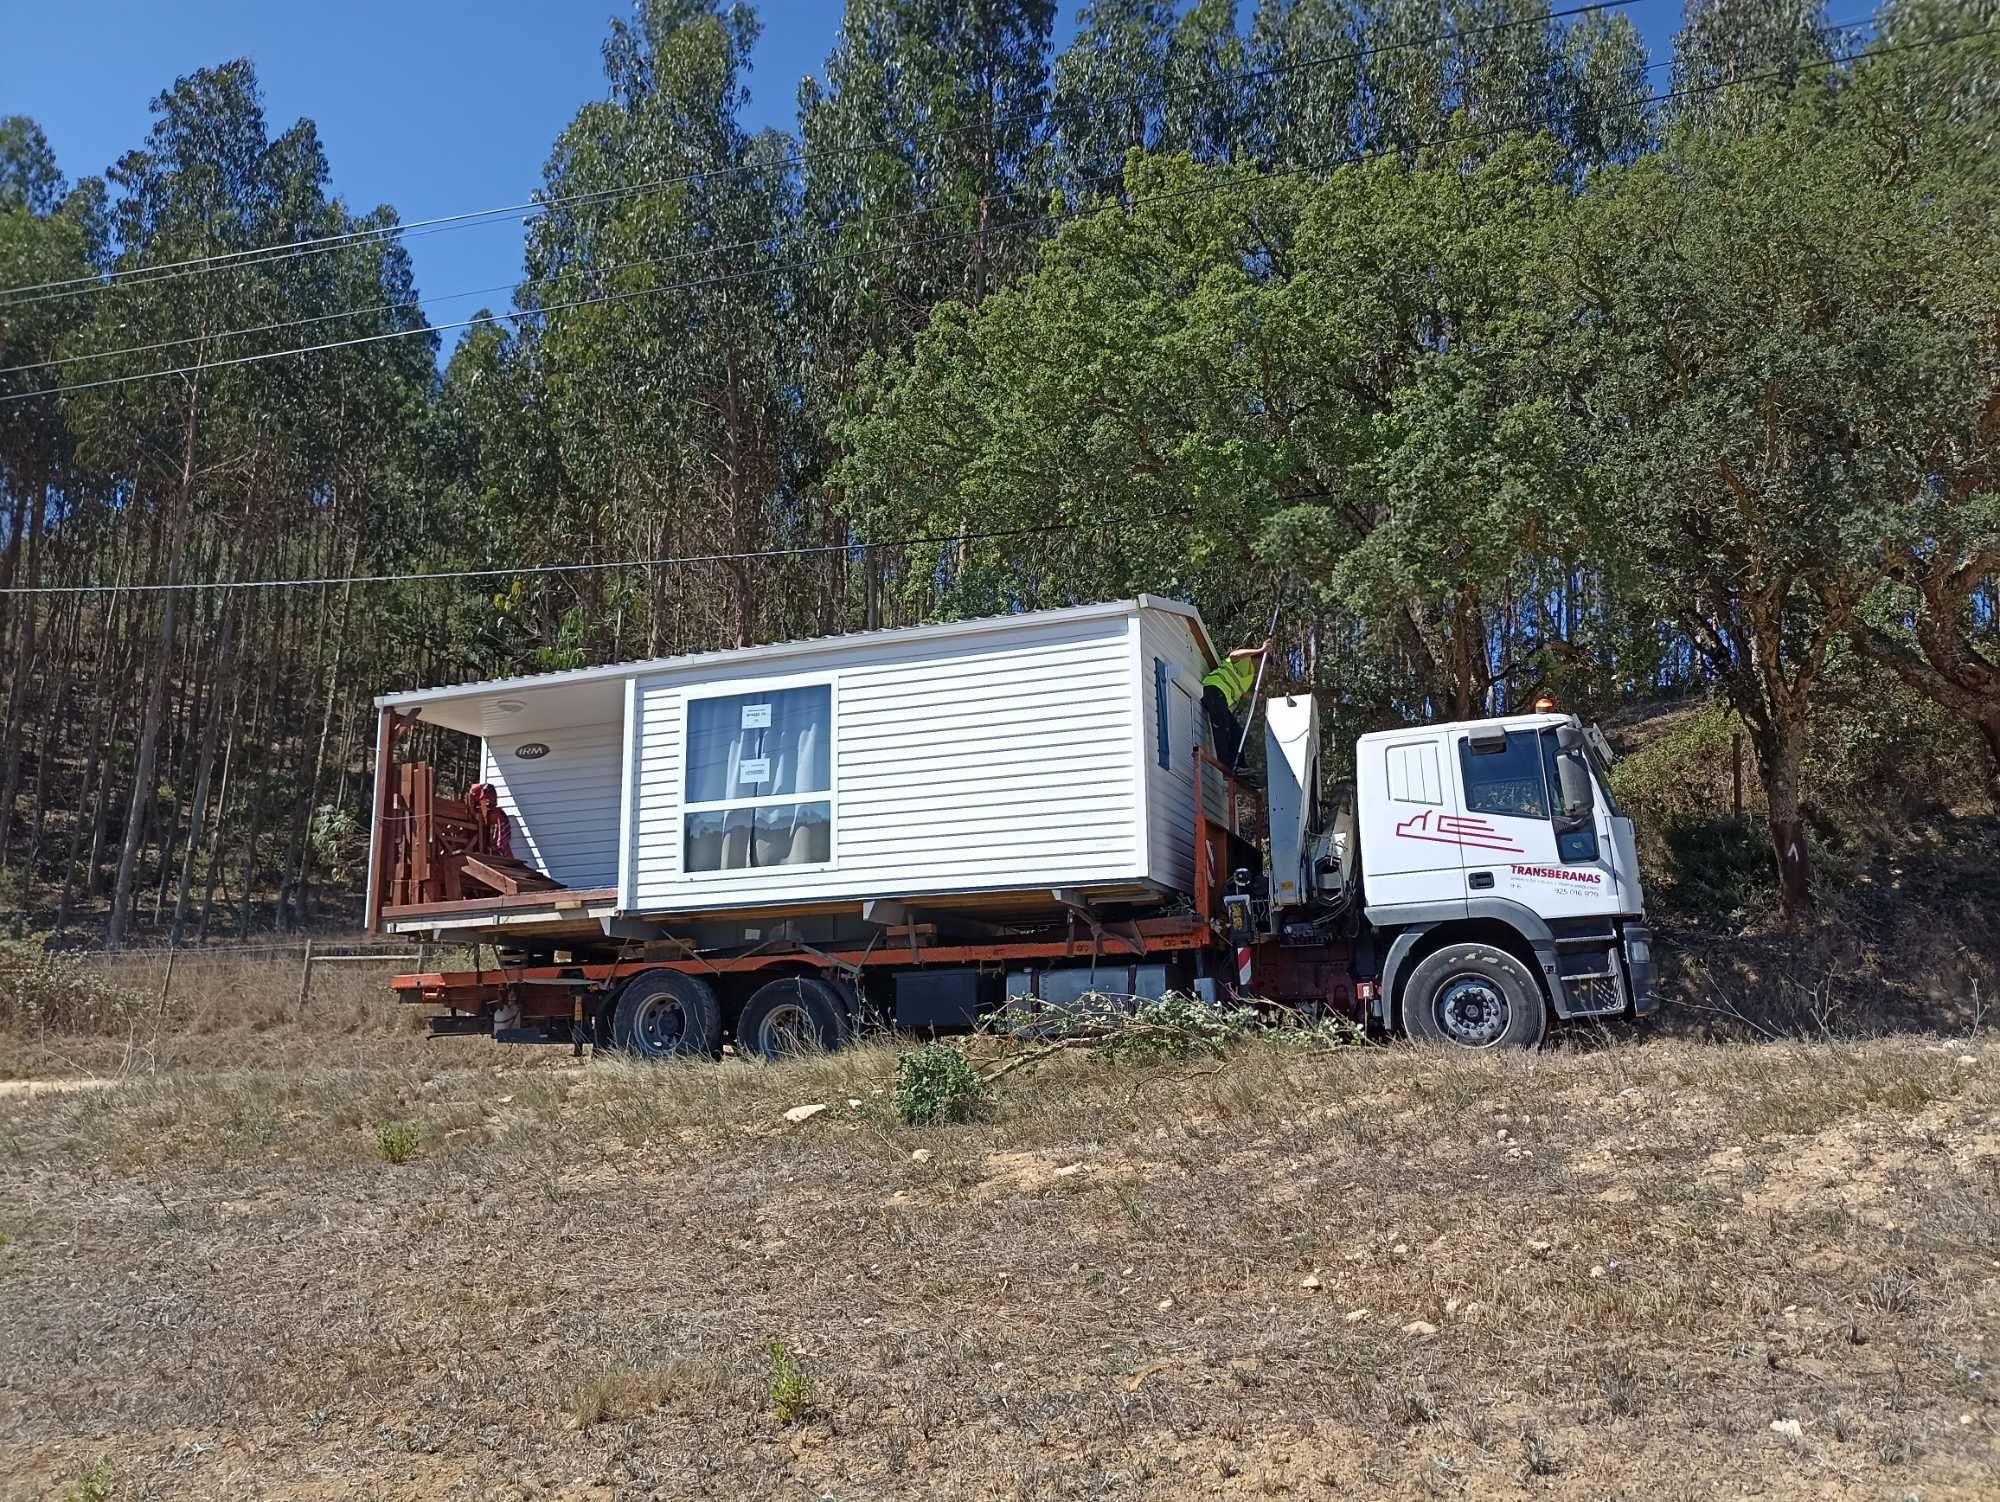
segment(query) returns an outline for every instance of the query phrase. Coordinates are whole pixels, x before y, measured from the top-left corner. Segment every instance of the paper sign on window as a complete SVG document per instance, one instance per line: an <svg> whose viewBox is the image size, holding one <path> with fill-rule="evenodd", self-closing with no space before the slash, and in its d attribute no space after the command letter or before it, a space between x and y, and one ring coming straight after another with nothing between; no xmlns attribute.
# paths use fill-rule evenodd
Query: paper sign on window
<svg viewBox="0 0 2000 1502"><path fill-rule="evenodd" d="M766 703L745 704L741 709L741 729L747 730L769 728L772 723L772 704Z"/></svg>
<svg viewBox="0 0 2000 1502"><path fill-rule="evenodd" d="M770 758L745 759L739 763L738 774L738 781L744 783L763 782L770 777Z"/></svg>

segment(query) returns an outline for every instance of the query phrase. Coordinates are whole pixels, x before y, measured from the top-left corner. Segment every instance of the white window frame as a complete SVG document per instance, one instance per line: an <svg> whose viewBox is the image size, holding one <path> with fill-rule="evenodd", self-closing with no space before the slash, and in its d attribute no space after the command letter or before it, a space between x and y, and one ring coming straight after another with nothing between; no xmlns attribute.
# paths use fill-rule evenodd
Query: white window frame
<svg viewBox="0 0 2000 1502"><path fill-rule="evenodd" d="M838 865L839 803L838 799L839 689L837 674L816 674L710 683L684 689L680 697L680 744L682 748L676 792L680 874L683 880L698 882L771 878L829 871ZM829 692L829 787L822 793L788 793L719 800L689 801L686 796L688 761L692 749L691 726L692 708L697 701L749 697L761 693L824 686ZM688 867L687 817L698 813L824 802L829 806L828 859L819 863L693 871Z"/></svg>

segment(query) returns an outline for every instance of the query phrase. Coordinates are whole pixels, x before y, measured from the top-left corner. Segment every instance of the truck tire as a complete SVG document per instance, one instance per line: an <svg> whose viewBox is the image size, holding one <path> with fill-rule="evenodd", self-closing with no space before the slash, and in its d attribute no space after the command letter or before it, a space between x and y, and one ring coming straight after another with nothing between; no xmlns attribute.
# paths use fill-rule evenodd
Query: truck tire
<svg viewBox="0 0 2000 1502"><path fill-rule="evenodd" d="M705 980L673 971L654 971L635 977L619 992L611 1017L611 1043L615 1049L642 1058L715 1057L719 1054L721 1031L720 1005L714 988Z"/></svg>
<svg viewBox="0 0 2000 1502"><path fill-rule="evenodd" d="M794 976L771 981L759 988L744 1005L735 1028L738 1054L774 1061L809 1053L833 1051L845 1041L846 1035L839 995L828 983L814 976Z"/></svg>
<svg viewBox="0 0 2000 1502"><path fill-rule="evenodd" d="M1481 943L1448 944L1420 962L1403 986L1401 1005L1404 1030L1413 1041L1472 1049L1497 1048L1533 1048L1542 1041L1546 1024L1545 1004L1536 978L1516 957L1492 945Z"/></svg>

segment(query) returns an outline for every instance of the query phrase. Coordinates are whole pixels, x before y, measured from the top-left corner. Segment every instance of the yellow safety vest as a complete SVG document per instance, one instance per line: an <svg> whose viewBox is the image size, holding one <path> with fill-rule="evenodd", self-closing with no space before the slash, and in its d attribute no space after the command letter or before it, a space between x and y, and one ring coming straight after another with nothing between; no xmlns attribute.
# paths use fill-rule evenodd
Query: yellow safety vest
<svg viewBox="0 0 2000 1502"><path fill-rule="evenodd" d="M1255 658L1244 658L1224 661L1205 675L1201 681L1204 688L1214 687L1223 694L1225 701L1232 710L1248 696L1254 686L1256 675Z"/></svg>

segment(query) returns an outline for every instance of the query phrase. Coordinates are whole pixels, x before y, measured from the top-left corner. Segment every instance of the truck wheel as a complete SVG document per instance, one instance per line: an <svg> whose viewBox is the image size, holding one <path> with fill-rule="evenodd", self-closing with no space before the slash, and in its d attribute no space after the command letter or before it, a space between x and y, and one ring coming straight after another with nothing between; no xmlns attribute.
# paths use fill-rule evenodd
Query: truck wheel
<svg viewBox="0 0 2000 1502"><path fill-rule="evenodd" d="M1545 1029L1545 1008L1538 982L1517 958L1486 943L1451 943L1421 961L1403 987L1401 1008L1405 1032L1412 1040L1474 1049L1504 1047L1533 1048L1541 1042Z"/></svg>
<svg viewBox="0 0 2000 1502"><path fill-rule="evenodd" d="M736 1024L736 1040L739 1053L774 1061L809 1053L832 1051L846 1041L838 995L830 985L815 976L799 976L773 980L758 989L744 1006Z"/></svg>
<svg viewBox="0 0 2000 1502"><path fill-rule="evenodd" d="M611 1017L611 1041L614 1048L640 1057L661 1058L678 1056L715 1057L720 1043L720 1005L713 987L706 980L674 971L656 971L634 978L620 991Z"/></svg>

